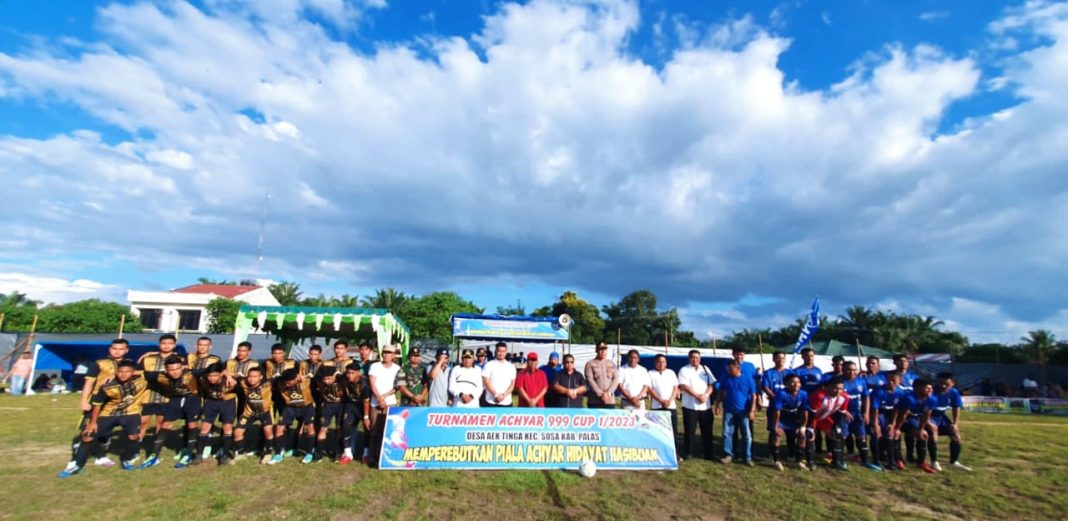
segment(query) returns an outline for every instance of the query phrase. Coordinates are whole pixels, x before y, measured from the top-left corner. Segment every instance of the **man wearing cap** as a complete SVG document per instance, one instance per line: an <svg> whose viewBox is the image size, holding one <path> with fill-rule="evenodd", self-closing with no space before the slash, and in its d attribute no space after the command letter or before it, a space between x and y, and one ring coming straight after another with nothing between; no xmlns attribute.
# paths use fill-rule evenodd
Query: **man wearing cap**
<svg viewBox="0 0 1068 521"><path fill-rule="evenodd" d="M619 384L619 374L615 363L607 358L608 344L602 341L596 345L596 358L586 363L584 372L588 388L587 406L591 408L615 408L615 402L614 394Z"/></svg>
<svg viewBox="0 0 1068 521"><path fill-rule="evenodd" d="M518 392L520 407L545 407L545 399L548 389L548 382L543 372L537 368L538 357L536 352L531 352L526 357L527 361L527 365L518 373L515 386Z"/></svg>
<svg viewBox="0 0 1068 521"><path fill-rule="evenodd" d="M449 391L453 398L454 407L467 408L479 408L479 398L483 393L484 384L481 369L475 367L473 353L468 349L463 351L461 365L452 369L449 381Z"/></svg>
<svg viewBox="0 0 1068 521"><path fill-rule="evenodd" d="M409 351L409 361L401 369L397 376L397 388L401 396L401 405L410 406L426 406L428 392L427 383L427 369L421 361L421 350L417 347L412 347Z"/></svg>
<svg viewBox="0 0 1068 521"><path fill-rule="evenodd" d="M486 363L482 370L483 376L485 393L484 398L487 406L494 407L510 407L512 403L512 395L515 385L517 372L515 366L506 361L507 351L507 345L503 342L498 342L495 347L495 359Z"/></svg>
<svg viewBox="0 0 1068 521"><path fill-rule="evenodd" d="M647 369L639 365L640 355L637 350L632 349L627 353L628 364L619 370L620 390L622 397L621 407L625 409L645 409L645 401L650 385L649 373Z"/></svg>
<svg viewBox="0 0 1068 521"><path fill-rule="evenodd" d="M428 405L431 407L445 407L451 405L451 401L448 387L450 374L452 367L449 363L449 350L446 348L439 348L436 352L435 359L435 363L429 366L427 370L427 376L429 383Z"/></svg>
<svg viewBox="0 0 1068 521"><path fill-rule="evenodd" d="M400 366L394 362L395 357L399 350L393 345L386 345L382 350L382 360L371 365L369 370L370 410L370 422L372 426L369 456L371 465L377 465L378 457L385 425L386 413L389 406L398 405L396 384Z"/></svg>
<svg viewBox="0 0 1068 521"><path fill-rule="evenodd" d="M487 362L487 350L482 347L478 347L475 353L475 362L474 366L480 369L484 368Z"/></svg>
<svg viewBox="0 0 1068 521"><path fill-rule="evenodd" d="M551 385L555 382L556 373L560 370L560 353L555 351L550 353L548 363L538 369L545 374L547 382ZM558 407L558 394L554 392L549 392L544 399L546 407Z"/></svg>

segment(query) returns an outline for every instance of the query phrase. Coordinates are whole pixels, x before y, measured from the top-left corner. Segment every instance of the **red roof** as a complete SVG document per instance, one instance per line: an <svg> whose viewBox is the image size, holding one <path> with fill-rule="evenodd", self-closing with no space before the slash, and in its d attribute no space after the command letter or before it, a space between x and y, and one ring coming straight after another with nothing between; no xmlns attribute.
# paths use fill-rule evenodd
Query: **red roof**
<svg viewBox="0 0 1068 521"><path fill-rule="evenodd" d="M221 297L230 298L234 298L243 294L259 289L259 286L246 286L228 285L206 284L198 284L174 290L175 293L215 294Z"/></svg>

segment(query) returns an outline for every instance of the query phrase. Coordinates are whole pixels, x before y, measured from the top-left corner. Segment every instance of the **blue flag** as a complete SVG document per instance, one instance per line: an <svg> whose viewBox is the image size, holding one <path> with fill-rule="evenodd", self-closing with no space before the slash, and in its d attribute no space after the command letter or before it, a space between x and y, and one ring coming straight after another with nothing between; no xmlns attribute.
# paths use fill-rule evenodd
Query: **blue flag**
<svg viewBox="0 0 1068 521"><path fill-rule="evenodd" d="M795 347L794 353L797 353L806 345L819 329L819 297L815 297L808 318L800 334Z"/></svg>

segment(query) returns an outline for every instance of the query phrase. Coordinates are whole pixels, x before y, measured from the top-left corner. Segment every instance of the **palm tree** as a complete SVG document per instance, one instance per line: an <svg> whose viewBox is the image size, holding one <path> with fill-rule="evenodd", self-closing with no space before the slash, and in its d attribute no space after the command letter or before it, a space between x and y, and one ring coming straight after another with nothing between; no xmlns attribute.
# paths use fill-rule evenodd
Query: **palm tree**
<svg viewBox="0 0 1068 521"><path fill-rule="evenodd" d="M1041 329L1028 332L1028 336L1021 338L1022 346L1025 352L1035 361L1041 364L1042 376L1042 382L1044 386L1047 382L1046 368L1051 354L1057 346L1055 336L1048 330Z"/></svg>
<svg viewBox="0 0 1068 521"><path fill-rule="evenodd" d="M386 309L394 313L398 312L411 297L402 292L398 291L393 288L377 289L373 296L362 299L361 303L363 307Z"/></svg>
<svg viewBox="0 0 1068 521"><path fill-rule="evenodd" d="M291 282L282 282L269 286L269 290L281 306L291 306L298 305L301 300L301 293L299 284Z"/></svg>
<svg viewBox="0 0 1068 521"><path fill-rule="evenodd" d="M36 300L32 300L28 298L27 294L16 291L9 294L0 294L0 307L36 306L41 304L41 302Z"/></svg>
<svg viewBox="0 0 1068 521"><path fill-rule="evenodd" d="M356 295L350 295L346 293L332 299L332 305L338 307L353 308L360 307L360 298Z"/></svg>

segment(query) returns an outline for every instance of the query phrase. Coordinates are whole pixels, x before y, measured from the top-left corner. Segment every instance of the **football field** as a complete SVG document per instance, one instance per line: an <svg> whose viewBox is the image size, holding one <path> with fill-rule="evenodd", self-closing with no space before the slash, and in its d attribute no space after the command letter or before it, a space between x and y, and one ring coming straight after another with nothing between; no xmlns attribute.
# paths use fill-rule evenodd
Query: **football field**
<svg viewBox="0 0 1068 521"><path fill-rule="evenodd" d="M167 450L163 466L128 472L89 466L84 473L62 481L55 476L69 460L69 444L79 417L75 396L1 397L0 402L0 519L203 519L220 515L256 519L485 519L500 521L528 519L847 519L852 520L897 518L906 519L1064 519L1068 508L1068 418L969 414L964 418L964 462L974 468L972 474L947 470L936 476L916 471L876 473L853 464L846 473L823 466L811 473L792 468L779 473L766 463L762 414L757 414L756 468L697 460L682 462L678 472L600 472L591 480L563 471L455 471L379 472L354 463L343 467L329 460L306 466L293 457L276 466L262 466L250 458L222 468L211 462L175 471ZM944 440L939 453L945 467L948 449Z"/></svg>

